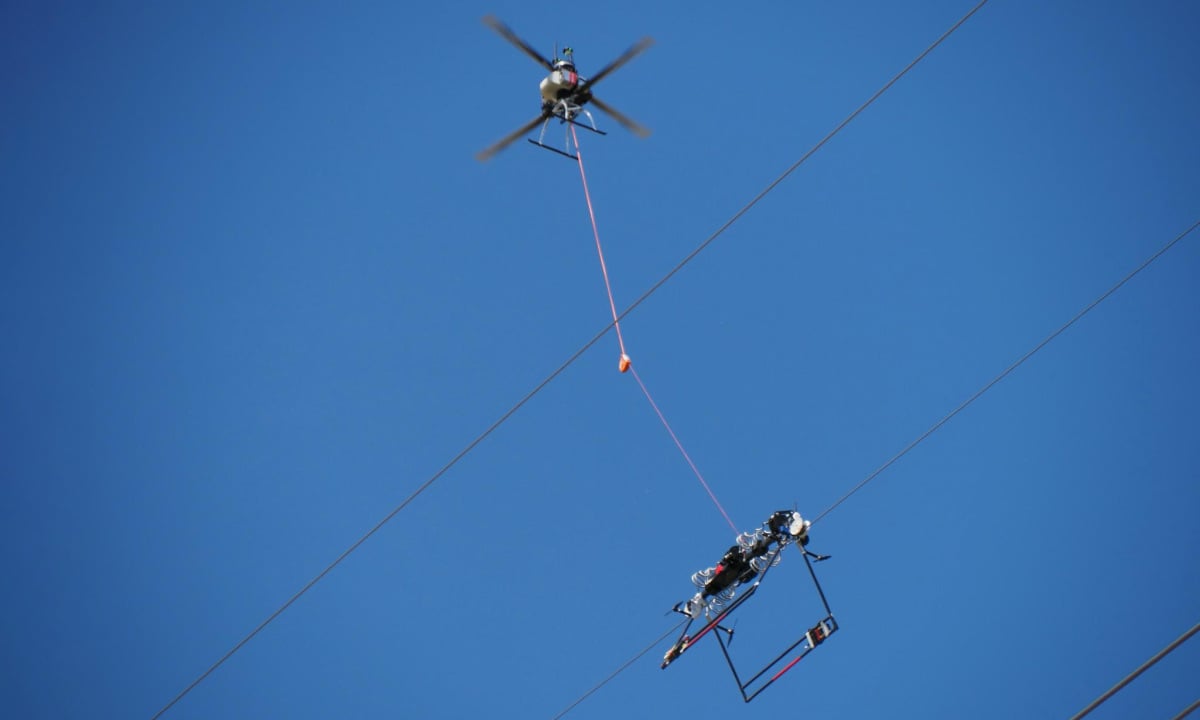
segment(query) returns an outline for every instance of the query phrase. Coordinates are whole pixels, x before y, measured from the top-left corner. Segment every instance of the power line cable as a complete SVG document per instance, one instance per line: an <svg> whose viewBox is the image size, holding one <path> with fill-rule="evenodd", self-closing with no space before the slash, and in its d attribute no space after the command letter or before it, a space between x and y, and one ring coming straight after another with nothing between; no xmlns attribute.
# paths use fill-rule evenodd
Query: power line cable
<svg viewBox="0 0 1200 720"><path fill-rule="evenodd" d="M505 422L547 385L572 364L607 332L608 326L571 356L543 381L527 394L414 491L403 501L276 610L249 633L161 709L152 716L151 720L156 720L169 710L286 610L406 507Z"/></svg>
<svg viewBox="0 0 1200 720"><path fill-rule="evenodd" d="M827 143L919 63L986 4L990 0L982 0L968 12L882 87L787 169L681 261L669 272L621 313L617 320L622 319L653 294L711 244L711 243Z"/></svg>
<svg viewBox="0 0 1200 720"><path fill-rule="evenodd" d="M1200 622L1191 628L1156 654L1078 713L1071 718L1071 720L1080 720L1131 682L1148 669L1200 631ZM1184 717L1196 707L1194 703L1190 708L1186 709L1180 717Z"/></svg>
<svg viewBox="0 0 1200 720"><path fill-rule="evenodd" d="M612 328L639 306L665 284L754 206L864 111L986 4L990 0L982 0L882 87L721 226L607 325L493 423L338 557L249 633L162 708L152 716L151 720L156 720L168 711L342 562L505 422L596 343Z"/></svg>
<svg viewBox="0 0 1200 720"><path fill-rule="evenodd" d="M1182 720L1192 713L1194 711L1200 707L1200 699L1199 698L1173 718L1172 720Z"/></svg>
<svg viewBox="0 0 1200 720"><path fill-rule="evenodd" d="M569 712L638 660L648 652L680 628L688 620L684 620L665 632L635 655L628 660L616 670L569 705L552 718L552 720L559 720Z"/></svg>
<svg viewBox="0 0 1200 720"><path fill-rule="evenodd" d="M870 474L814 519L814 524L837 507L931 435L994 386L1110 296L1199 226L1199 220L1157 251L1100 296L982 387L958 406Z"/></svg>

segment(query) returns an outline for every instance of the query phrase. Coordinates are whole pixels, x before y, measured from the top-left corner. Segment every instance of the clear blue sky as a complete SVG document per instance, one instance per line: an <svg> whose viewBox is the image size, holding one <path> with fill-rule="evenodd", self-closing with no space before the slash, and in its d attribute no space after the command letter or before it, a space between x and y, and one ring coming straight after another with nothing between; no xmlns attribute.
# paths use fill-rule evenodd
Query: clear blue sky
<svg viewBox="0 0 1200 720"><path fill-rule="evenodd" d="M522 142L483 166L472 155L537 113L539 69L479 22L493 12L546 54L569 43L585 76L645 34L658 44L597 87L597 94L655 131L640 141L601 116L609 135L580 137L618 305L626 306L970 8L971 2L637 3L600 3L186 3L7 3L0 12L0 238L0 505L5 581L0 705L10 717L149 717L606 324L608 312L576 167ZM1200 216L1200 13L1193 2L1071 3L995 0L637 311L622 325L635 364L736 524L749 529L783 506L815 515ZM819 569L842 632L747 708L714 646L700 645L664 673L660 646L568 717L1066 718L1200 619L1199 235L1193 235L815 527L812 548L835 555ZM732 536L628 376L616 373L616 339L609 335L168 714L168 718L551 717L675 622L663 612L690 592L689 574L719 558ZM735 649L747 653L791 639L820 615L797 555L788 558L740 619ZM1200 695L1200 642L1194 639L1094 714L1095 718L1169 718Z"/></svg>

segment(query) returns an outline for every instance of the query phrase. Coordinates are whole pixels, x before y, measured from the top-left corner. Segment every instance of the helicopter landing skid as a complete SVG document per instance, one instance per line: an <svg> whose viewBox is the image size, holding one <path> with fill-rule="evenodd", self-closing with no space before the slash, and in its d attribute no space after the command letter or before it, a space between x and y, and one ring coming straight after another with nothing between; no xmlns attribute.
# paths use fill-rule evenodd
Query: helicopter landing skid
<svg viewBox="0 0 1200 720"><path fill-rule="evenodd" d="M544 144L544 136L550 120L557 118L561 123L567 123L600 135L608 135L605 131L599 130L595 125L594 119L588 111L578 106L573 106L565 108L561 108L547 117L543 124L537 140L527 139L530 143L577 161L579 155ZM581 123L574 117L582 113L589 119L590 124ZM569 149L569 135L566 142Z"/></svg>
<svg viewBox="0 0 1200 720"><path fill-rule="evenodd" d="M552 146L547 145L531 138L527 139L530 143L563 156L570 159L578 161L578 156Z"/></svg>
<svg viewBox="0 0 1200 720"><path fill-rule="evenodd" d="M553 116L560 120L560 123L570 123L584 129L600 135L606 135L609 133L600 130L593 125L586 124L579 122L572 117ZM591 118L590 113L588 115L589 119Z"/></svg>

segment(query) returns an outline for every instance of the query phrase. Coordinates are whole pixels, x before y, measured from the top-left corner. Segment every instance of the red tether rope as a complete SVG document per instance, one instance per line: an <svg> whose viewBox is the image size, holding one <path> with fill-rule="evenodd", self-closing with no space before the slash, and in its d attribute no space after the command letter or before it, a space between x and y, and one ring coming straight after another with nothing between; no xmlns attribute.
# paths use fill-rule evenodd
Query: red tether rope
<svg viewBox="0 0 1200 720"><path fill-rule="evenodd" d="M612 316L621 354L619 368L621 372L625 372L630 367L630 360L626 352L605 260L589 191L581 152L575 128L573 123L569 123L572 137L574 144L590 219Z"/></svg>
<svg viewBox="0 0 1200 720"><path fill-rule="evenodd" d="M680 441L633 366L625 346L605 261L587 181L581 152L576 131L572 123L570 129L575 150L599 259L621 354L618 370L623 373L631 370L642 392L693 472L734 533L739 533L738 528L732 521Z"/></svg>
<svg viewBox="0 0 1200 720"><path fill-rule="evenodd" d="M690 457L651 395L636 370L631 367L632 374L646 398L666 429L675 444L713 502L733 531L735 535L739 532L738 527L733 522Z"/></svg>

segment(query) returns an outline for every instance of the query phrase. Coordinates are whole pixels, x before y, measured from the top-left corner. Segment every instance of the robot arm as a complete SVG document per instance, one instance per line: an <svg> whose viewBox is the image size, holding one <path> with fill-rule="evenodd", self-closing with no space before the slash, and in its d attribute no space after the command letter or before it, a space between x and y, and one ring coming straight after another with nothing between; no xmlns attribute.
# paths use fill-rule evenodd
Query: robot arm
<svg viewBox="0 0 1200 720"><path fill-rule="evenodd" d="M807 544L807 535L811 522L804 519L798 512L782 510L774 513L768 521L767 525L772 534L779 536L785 533L792 538L799 541L803 544Z"/></svg>

